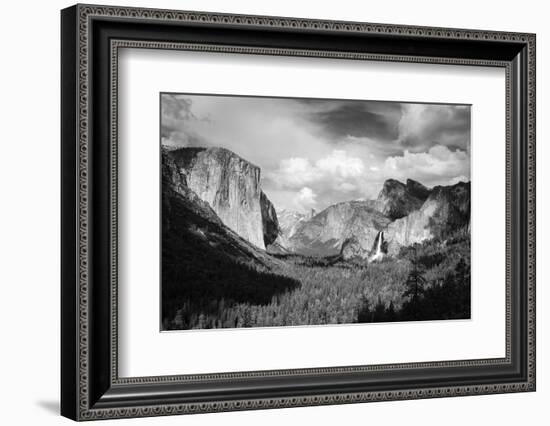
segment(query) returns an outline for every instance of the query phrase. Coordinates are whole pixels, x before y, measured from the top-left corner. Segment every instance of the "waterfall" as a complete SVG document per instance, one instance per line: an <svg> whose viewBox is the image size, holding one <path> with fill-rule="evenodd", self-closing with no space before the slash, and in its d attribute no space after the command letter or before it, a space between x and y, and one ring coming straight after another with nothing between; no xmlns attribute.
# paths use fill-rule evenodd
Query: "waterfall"
<svg viewBox="0 0 550 426"><path fill-rule="evenodd" d="M376 251L375 256L379 256L381 253L382 240L383 236L383 232L381 230L377 236L378 238L378 242Z"/></svg>
<svg viewBox="0 0 550 426"><path fill-rule="evenodd" d="M379 231L375 240L376 244L376 248L374 253L369 260L371 262L375 261L380 260L384 257L384 254L382 250L383 238L383 231Z"/></svg>

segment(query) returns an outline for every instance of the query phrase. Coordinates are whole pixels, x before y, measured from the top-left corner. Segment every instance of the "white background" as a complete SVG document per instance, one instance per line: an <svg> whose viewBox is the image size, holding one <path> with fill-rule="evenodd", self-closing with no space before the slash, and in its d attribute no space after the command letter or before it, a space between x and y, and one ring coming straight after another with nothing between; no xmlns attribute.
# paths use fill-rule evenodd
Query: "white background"
<svg viewBox="0 0 550 426"><path fill-rule="evenodd" d="M445 360L505 357L505 102L505 74L502 68L474 67L420 64L382 63L291 57L248 56L211 53L124 49L119 57L119 194L119 336L119 374L124 377L298 368ZM159 200L159 93L164 91L335 98L346 99L375 99L472 104L472 294L472 320L436 321L418 323L341 325L317 327L271 327L258 329L217 330L159 333L159 205L154 201ZM486 241L492 244L491 256L486 256ZM485 167L488 162L498 165L491 169Z"/></svg>
<svg viewBox="0 0 550 426"><path fill-rule="evenodd" d="M58 417L59 371L59 30L59 10L70 2L53 0L48 2L11 2L3 5L1 26L2 62L0 85L1 124L0 129L0 179L2 203L0 213L0 260L2 350L0 354L2 424L69 424L68 420ZM550 395L549 340L550 327L548 282L549 278L550 230L545 218L550 214L548 191L550 171L546 163L550 159L549 128L545 119L550 113L547 77L550 73L550 34L544 2L534 0L485 2L465 0L453 3L426 1L360 2L349 0L334 2L284 0L259 2L240 0L142 1L122 2L130 5L349 20L533 32L537 33L538 178L538 239L538 324L538 389L536 393L366 404L203 415L199 416L109 421L101 424L152 424L225 425L336 424L354 423L426 425L460 425L487 422L500 425L547 424ZM108 4L120 3L104 0Z"/></svg>

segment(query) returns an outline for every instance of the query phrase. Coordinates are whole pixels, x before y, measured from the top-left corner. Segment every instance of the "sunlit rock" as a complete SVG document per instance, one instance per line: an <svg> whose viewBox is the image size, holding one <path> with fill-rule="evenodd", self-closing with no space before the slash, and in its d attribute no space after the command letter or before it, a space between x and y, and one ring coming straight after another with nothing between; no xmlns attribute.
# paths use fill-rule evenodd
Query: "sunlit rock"
<svg viewBox="0 0 550 426"><path fill-rule="evenodd" d="M188 187L202 200L208 203L219 217L223 223L243 238L260 248L265 249L266 242L273 242L278 232L278 225L275 210L266 196L262 192L260 186L260 168L245 160L229 150L222 148L182 148L166 152L176 164Z"/></svg>

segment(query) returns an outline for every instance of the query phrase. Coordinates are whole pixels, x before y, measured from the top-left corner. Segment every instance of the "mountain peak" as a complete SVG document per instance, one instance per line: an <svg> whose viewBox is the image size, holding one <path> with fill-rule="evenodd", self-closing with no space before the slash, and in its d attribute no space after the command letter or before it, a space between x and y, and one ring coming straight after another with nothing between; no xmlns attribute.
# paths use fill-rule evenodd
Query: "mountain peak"
<svg viewBox="0 0 550 426"><path fill-rule="evenodd" d="M389 251L393 254L397 253L400 246L406 246L436 237L440 237L469 225L470 221L470 183L460 182L454 185L434 187L420 209L413 211L407 216L397 219L388 226L387 237L389 241Z"/></svg>
<svg viewBox="0 0 550 426"><path fill-rule="evenodd" d="M386 190L386 191L390 190L394 188L405 187L405 184L395 179L391 178L390 179L386 179L384 182L382 191Z"/></svg>
<svg viewBox="0 0 550 426"><path fill-rule="evenodd" d="M409 187L418 187L427 188L419 182L415 180L408 178L407 178L406 182L406 186Z"/></svg>
<svg viewBox="0 0 550 426"><path fill-rule="evenodd" d="M407 179L406 183L406 187L409 192L413 194L419 198L427 198L430 192L430 190L425 186L419 182L411 179Z"/></svg>
<svg viewBox="0 0 550 426"><path fill-rule="evenodd" d="M381 211L386 215L392 219L397 219L406 216L411 212L420 208L428 196L430 192L425 186L418 182L411 179L407 179L406 184L394 179L387 179L384 183L377 200L381 207Z"/></svg>
<svg viewBox="0 0 550 426"><path fill-rule="evenodd" d="M259 173L260 168L256 165L240 156L234 152L224 147L217 147L181 147L169 149L164 148L178 164L184 166L185 169L190 166L192 162L206 158L210 158L219 163L223 164L227 164L231 161L235 161L241 163L258 170Z"/></svg>

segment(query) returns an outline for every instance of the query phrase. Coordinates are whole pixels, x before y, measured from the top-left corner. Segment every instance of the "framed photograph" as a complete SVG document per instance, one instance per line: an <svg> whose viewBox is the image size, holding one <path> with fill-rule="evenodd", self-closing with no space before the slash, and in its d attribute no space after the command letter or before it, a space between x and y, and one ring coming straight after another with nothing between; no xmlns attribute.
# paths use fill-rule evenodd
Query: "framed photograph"
<svg viewBox="0 0 550 426"><path fill-rule="evenodd" d="M535 391L535 35L502 32L84 5L77 5L61 11L62 85L62 369L61 412L73 420L86 420L529 391Z"/></svg>

